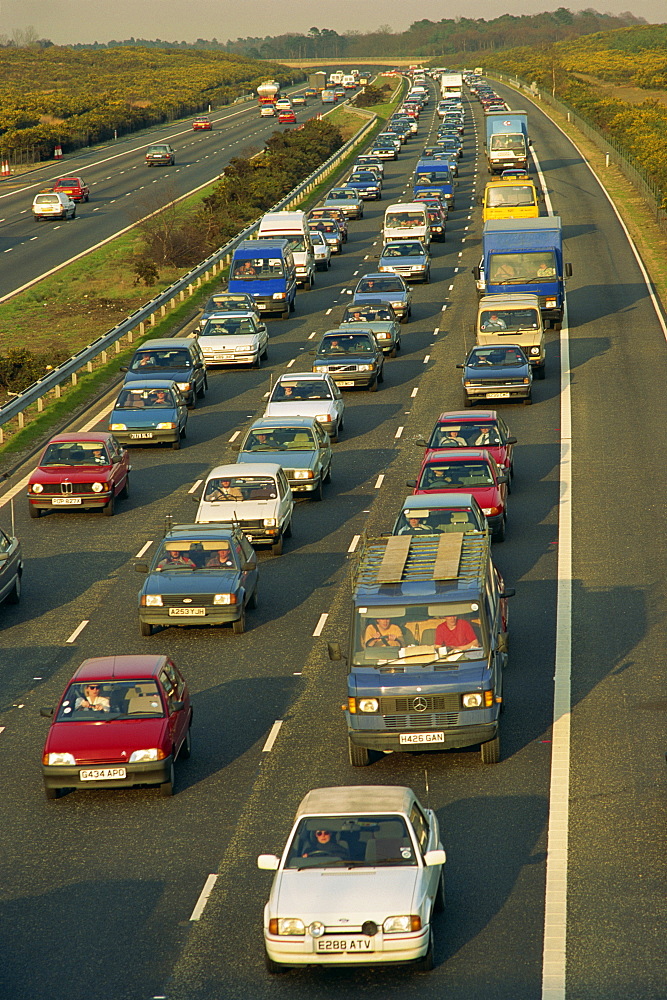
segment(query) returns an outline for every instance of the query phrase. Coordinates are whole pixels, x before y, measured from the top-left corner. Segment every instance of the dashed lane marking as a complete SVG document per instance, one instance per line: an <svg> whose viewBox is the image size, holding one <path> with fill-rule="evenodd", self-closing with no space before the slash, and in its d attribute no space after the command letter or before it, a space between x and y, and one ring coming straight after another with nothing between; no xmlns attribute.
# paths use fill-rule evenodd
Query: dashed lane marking
<svg viewBox="0 0 667 1000"><path fill-rule="evenodd" d="M89 623L89 620L83 620L66 641L67 644L71 644L75 642L77 638L83 630Z"/></svg>
<svg viewBox="0 0 667 1000"><path fill-rule="evenodd" d="M329 616L329 613L322 613L314 630L312 634L313 637L317 637L321 635L323 629Z"/></svg>
<svg viewBox="0 0 667 1000"><path fill-rule="evenodd" d="M352 539L348 548L347 552L352 553L355 551L360 540L360 534L355 534Z"/></svg>
<svg viewBox="0 0 667 1000"><path fill-rule="evenodd" d="M136 553L135 558L141 558L147 551L153 543L151 539L144 544L140 550Z"/></svg>
<svg viewBox="0 0 667 1000"><path fill-rule="evenodd" d="M190 921L198 921L201 917L216 882L218 878L218 874L209 874L195 906L190 917ZM153 998L153 1000L158 1000L158 998Z"/></svg>
<svg viewBox="0 0 667 1000"><path fill-rule="evenodd" d="M271 751L282 726L284 720L277 720L273 725L262 751L263 753L267 753Z"/></svg>

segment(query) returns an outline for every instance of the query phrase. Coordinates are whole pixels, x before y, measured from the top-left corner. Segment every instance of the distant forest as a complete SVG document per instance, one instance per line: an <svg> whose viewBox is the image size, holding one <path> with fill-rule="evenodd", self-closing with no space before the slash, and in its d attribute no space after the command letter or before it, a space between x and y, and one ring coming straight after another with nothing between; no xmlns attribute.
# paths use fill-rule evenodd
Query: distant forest
<svg viewBox="0 0 667 1000"><path fill-rule="evenodd" d="M557 10L529 16L504 15L490 20L464 18L415 21L406 32L393 32L390 25L381 25L369 34L351 31L340 33L333 29L313 27L305 34L239 38L235 40L199 39L193 43L175 40L131 38L100 43L71 45L71 49L105 49L125 46L155 48L207 49L233 53L256 59L349 58L407 56L438 57L454 54L495 52L518 46L536 46L571 40L598 32L646 24L646 20L627 12L617 16L588 9L576 12L560 6ZM0 45L8 46L31 44L46 48L51 42L37 39L35 32L32 37L16 39L0 36Z"/></svg>

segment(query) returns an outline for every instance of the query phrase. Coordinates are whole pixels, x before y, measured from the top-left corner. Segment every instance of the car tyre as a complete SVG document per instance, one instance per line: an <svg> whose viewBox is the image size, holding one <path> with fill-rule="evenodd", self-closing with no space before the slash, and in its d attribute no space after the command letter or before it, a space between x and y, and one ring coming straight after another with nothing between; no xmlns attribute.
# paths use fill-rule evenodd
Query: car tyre
<svg viewBox="0 0 667 1000"><path fill-rule="evenodd" d="M281 315L281 319L286 320L289 318L290 313L290 309L288 308L287 310L282 312Z"/></svg>
<svg viewBox="0 0 667 1000"><path fill-rule="evenodd" d="M434 904L433 908L435 913L442 913L445 909L445 889L444 870L442 867L434 900Z"/></svg>
<svg viewBox="0 0 667 1000"><path fill-rule="evenodd" d="M197 398L202 399L204 398L207 385L205 381L202 381L201 385L197 389L196 394Z"/></svg>
<svg viewBox="0 0 667 1000"><path fill-rule="evenodd" d="M160 793L164 797L171 797L174 793L175 776L173 758L173 751L172 754L172 763L171 761L169 776L167 780L159 785Z"/></svg>
<svg viewBox="0 0 667 1000"><path fill-rule="evenodd" d="M318 502L323 500L323 489L322 480L320 477L317 487L311 492L310 496L312 501Z"/></svg>
<svg viewBox="0 0 667 1000"><path fill-rule="evenodd" d="M120 497L124 499L128 497L130 492L130 478L129 473L126 476L125 482L120 494Z"/></svg>
<svg viewBox="0 0 667 1000"><path fill-rule="evenodd" d="M36 506L30 505L29 510L30 517L33 519L39 518L42 514L42 510Z"/></svg>
<svg viewBox="0 0 667 1000"><path fill-rule="evenodd" d="M545 380L546 371L546 367L544 364L539 366L534 369L534 375L536 379L541 380Z"/></svg>
<svg viewBox="0 0 667 1000"><path fill-rule="evenodd" d="M288 538L292 538L292 522L291 518L285 527L284 526L283 533L283 537Z"/></svg>
<svg viewBox="0 0 667 1000"><path fill-rule="evenodd" d="M378 390L378 380L376 376L376 379L368 386L369 392L377 392Z"/></svg>
<svg viewBox="0 0 667 1000"><path fill-rule="evenodd" d="M378 374L378 378L377 379L378 383L383 383L384 381L384 366L382 365Z"/></svg>
<svg viewBox="0 0 667 1000"><path fill-rule="evenodd" d="M464 408L469 408L473 406L473 400L468 395L464 393L463 400L463 404Z"/></svg>
<svg viewBox="0 0 667 1000"><path fill-rule="evenodd" d="M18 572L13 587L6 599L7 603L12 604L18 604L20 600L22 588L21 579L21 574Z"/></svg>
<svg viewBox="0 0 667 1000"><path fill-rule="evenodd" d="M152 636L154 627L152 624L145 622L140 620L139 624L140 636L147 637Z"/></svg>
<svg viewBox="0 0 667 1000"><path fill-rule="evenodd" d="M506 517L504 516L499 527L494 530L492 534L492 540L495 542L500 543L505 540L506 530Z"/></svg>
<svg viewBox="0 0 667 1000"><path fill-rule="evenodd" d="M243 634L245 631L246 624L245 619L245 608L243 608L240 617L236 620L232 622L233 633L236 635Z"/></svg>
<svg viewBox="0 0 667 1000"><path fill-rule="evenodd" d="M260 369L262 365L262 356L261 352L258 351L258 352L257 356L252 365L252 367L256 369Z"/></svg>
<svg viewBox="0 0 667 1000"><path fill-rule="evenodd" d="M256 610L258 606L258 585L256 585L255 589L252 594L249 598L247 604L247 608L251 610Z"/></svg>
<svg viewBox="0 0 667 1000"><path fill-rule="evenodd" d="M62 790L59 788L53 788L45 786L44 789L46 799L50 801L55 800L59 798Z"/></svg>
<svg viewBox="0 0 667 1000"><path fill-rule="evenodd" d="M326 474L324 477L323 482L325 484L331 482L331 464L329 464Z"/></svg>
<svg viewBox="0 0 667 1000"><path fill-rule="evenodd" d="M530 394L524 398L523 402L525 406L532 405L532 393Z"/></svg>
<svg viewBox="0 0 667 1000"><path fill-rule="evenodd" d="M265 951L265 965L267 972L273 975L276 974L280 974L288 971L288 967L273 961Z"/></svg>
<svg viewBox="0 0 667 1000"><path fill-rule="evenodd" d="M104 516L113 516L115 512L115 495L112 495L110 499L103 509Z"/></svg>
<svg viewBox="0 0 667 1000"><path fill-rule="evenodd" d="M192 748L191 733L191 721L190 723L185 738L181 746L179 754L179 758L188 759L191 757Z"/></svg>
<svg viewBox="0 0 667 1000"><path fill-rule="evenodd" d="M368 748L359 746L352 743L348 736L348 752L350 764L354 767L364 767L370 765L370 753Z"/></svg>
<svg viewBox="0 0 667 1000"><path fill-rule="evenodd" d="M429 927L429 941L426 953L419 959L415 963L415 968L420 972L429 972L433 970L434 966L434 959L433 936L432 929Z"/></svg>
<svg viewBox="0 0 667 1000"><path fill-rule="evenodd" d="M482 763L487 764L497 764L500 760L500 736L498 735L490 741L481 744L480 750Z"/></svg>
<svg viewBox="0 0 667 1000"><path fill-rule="evenodd" d="M271 545L271 552L273 556L280 556L283 551L283 535L281 534L277 540Z"/></svg>

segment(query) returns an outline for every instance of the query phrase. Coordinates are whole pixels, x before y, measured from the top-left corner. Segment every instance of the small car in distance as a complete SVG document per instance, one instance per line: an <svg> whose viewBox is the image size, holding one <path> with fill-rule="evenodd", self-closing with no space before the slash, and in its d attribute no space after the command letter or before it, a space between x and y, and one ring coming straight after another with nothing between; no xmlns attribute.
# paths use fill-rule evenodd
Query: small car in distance
<svg viewBox="0 0 667 1000"><path fill-rule="evenodd" d="M504 541L507 516L507 500L509 476L504 469L500 469L489 452L483 449L437 449L426 453L417 481L407 483L414 488L415 495L440 495L455 492L470 494L474 496L487 519L494 541Z"/></svg>
<svg viewBox="0 0 667 1000"><path fill-rule="evenodd" d="M325 271L329 269L331 265L331 249L323 233L318 230L309 227L309 232L315 260L316 269L320 271Z"/></svg>
<svg viewBox="0 0 667 1000"><path fill-rule="evenodd" d="M233 524L242 530L253 546L269 544L273 555L281 555L283 550L283 539L291 537L294 502L291 489L281 465L265 462L258 462L253 464L217 466L210 472L204 484L201 498L191 497L198 505L196 524Z"/></svg>
<svg viewBox="0 0 667 1000"><path fill-rule="evenodd" d="M317 347L311 354L315 355L312 367L314 372L328 373L339 388L349 388L364 387L375 393L379 384L384 381L384 353L370 330L355 330L349 333L344 325L340 330L329 331L324 334Z"/></svg>
<svg viewBox="0 0 667 1000"><path fill-rule="evenodd" d="M20 601L22 586L22 578L24 566L20 541L10 533L0 529L0 603L6 602L12 604L16 604Z"/></svg>
<svg viewBox="0 0 667 1000"><path fill-rule="evenodd" d="M308 226L311 233L316 232L320 232L330 248L330 253L341 253L344 240L339 224L335 219L331 218L323 217L309 220Z"/></svg>
<svg viewBox="0 0 667 1000"><path fill-rule="evenodd" d="M401 347L400 325L391 303L380 302L351 305L346 307L341 324L346 329L348 325L362 329L370 329L382 350L384 354L394 357Z"/></svg>
<svg viewBox="0 0 667 1000"><path fill-rule="evenodd" d="M335 187L330 190L323 203L323 208L332 207L341 209L348 219L359 219L363 218L364 212L364 206L363 201L359 194L354 189L345 187Z"/></svg>
<svg viewBox="0 0 667 1000"><path fill-rule="evenodd" d="M193 122L193 127L192 125L194 131L203 130L212 130L212 124L210 119L207 115L203 115L196 118Z"/></svg>
<svg viewBox="0 0 667 1000"><path fill-rule="evenodd" d="M169 165L173 166L175 163L175 152L172 145L165 143L155 144L149 146L145 155L145 160L148 167L152 166Z"/></svg>
<svg viewBox="0 0 667 1000"><path fill-rule="evenodd" d="M339 388L328 374L317 374L312 372L298 373L290 373L282 374L275 384L271 392L264 415L266 417L303 416L313 416L329 435L332 441L338 441L339 432L344 428L344 411L345 405Z"/></svg>
<svg viewBox="0 0 667 1000"><path fill-rule="evenodd" d="M306 97L305 93L303 94L295 94L291 97L292 105L295 106L304 106L306 103Z"/></svg>
<svg viewBox="0 0 667 1000"><path fill-rule="evenodd" d="M329 437L314 417L302 416L264 417L253 422L239 447L238 465L266 462L282 466L292 491L295 495L301 493L316 501L323 500L323 484L330 481L333 454Z"/></svg>
<svg viewBox="0 0 667 1000"><path fill-rule="evenodd" d="M78 432L60 434L51 438L40 458L37 467L31 475L27 486L30 518L39 518L43 511L55 509L100 509L108 516L114 515L116 498L128 496L129 488L129 475L130 469L128 453L110 432Z"/></svg>
<svg viewBox="0 0 667 1000"><path fill-rule="evenodd" d="M366 785L313 789L300 803L283 855L262 854L257 861L259 869L276 872L264 915L264 937L267 970L273 974L292 966L362 965L410 962L421 972L433 969L432 916L445 908L443 866L446 858L435 813L421 805L410 787Z"/></svg>
<svg viewBox="0 0 667 1000"><path fill-rule="evenodd" d="M431 255L426 246L418 240L393 240L386 243L379 258L378 271L396 273L401 275L405 281L420 281L424 283L430 282Z"/></svg>
<svg viewBox="0 0 667 1000"><path fill-rule="evenodd" d="M248 293L215 292L211 295L204 306L199 322L200 329L204 328L211 315L216 312L234 311L253 312L259 320L260 315L253 297Z"/></svg>
<svg viewBox="0 0 667 1000"><path fill-rule="evenodd" d="M214 524L174 525L160 541L150 566L143 562L135 562L135 571L148 574L138 597L140 635L151 636L155 626L217 625L231 623L235 635L245 632L245 608L255 609L257 602L258 574L256 555L249 541L240 529L232 525Z"/></svg>
<svg viewBox="0 0 667 1000"><path fill-rule="evenodd" d="M42 219L74 219L76 215L76 204L66 192L49 190L38 193L33 200L32 209L34 221L38 222Z"/></svg>
<svg viewBox="0 0 667 1000"><path fill-rule="evenodd" d="M122 387L109 419L109 429L121 444L171 444L173 451L181 448L181 439L185 437L188 417L187 404L174 380L148 380L143 384L139 381Z"/></svg>
<svg viewBox="0 0 667 1000"><path fill-rule="evenodd" d="M138 381L168 379L175 381L189 408L195 408L197 398L203 398L208 387L206 369L202 351L196 338L180 339L161 338L155 340L145 341L135 352L128 367L122 366L121 370L126 372L125 385Z"/></svg>
<svg viewBox="0 0 667 1000"><path fill-rule="evenodd" d="M287 124L296 123L296 116L295 112L291 109L287 109L283 110L278 110L278 124Z"/></svg>
<svg viewBox="0 0 667 1000"><path fill-rule="evenodd" d="M401 323L406 323L411 314L412 292L408 287L403 277L395 273L390 274L378 272L364 275L360 278L354 291L353 304L359 304L383 302L389 302L392 306Z"/></svg>
<svg viewBox="0 0 667 1000"><path fill-rule="evenodd" d="M533 375L530 363L521 346L514 344L503 344L475 347L471 349L464 363L456 366L463 371L462 379L464 406L469 407L482 400L522 400L525 405L532 404L532 391Z"/></svg>
<svg viewBox="0 0 667 1000"><path fill-rule="evenodd" d="M310 210L308 216L309 224L313 221L320 219L332 219L337 222L342 235L342 241L347 243L349 230L348 218L343 209L330 205L326 209L322 207L316 207Z"/></svg>
<svg viewBox="0 0 667 1000"><path fill-rule="evenodd" d="M190 728L192 721L192 709L187 683L170 656L152 654L109 656L86 659L74 674L57 708L41 708L42 717L53 717L43 750L42 771L46 799L56 799L67 789L107 789L157 785L164 796L173 795L175 779L174 764L177 759L187 759L191 752Z"/></svg>
<svg viewBox="0 0 667 1000"><path fill-rule="evenodd" d="M411 496L405 499L392 531L392 535L423 535L455 532L488 531L487 520L474 496L468 492L460 494L445 494L439 497L431 495Z"/></svg>
<svg viewBox="0 0 667 1000"><path fill-rule="evenodd" d="M89 189L82 177L76 176L68 176L57 179L52 190L56 192L62 192L68 195L74 202L88 202L90 193Z"/></svg>
<svg viewBox="0 0 667 1000"><path fill-rule="evenodd" d="M358 192L362 199L367 200L381 200L382 196L382 189L381 182L373 170L354 170L346 182L346 186L350 187Z"/></svg>

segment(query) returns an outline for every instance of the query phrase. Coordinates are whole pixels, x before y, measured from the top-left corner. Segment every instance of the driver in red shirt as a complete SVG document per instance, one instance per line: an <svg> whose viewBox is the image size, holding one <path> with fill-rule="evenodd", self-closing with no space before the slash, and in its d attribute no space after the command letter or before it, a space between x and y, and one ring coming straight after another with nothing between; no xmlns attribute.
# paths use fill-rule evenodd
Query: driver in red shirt
<svg viewBox="0 0 667 1000"><path fill-rule="evenodd" d="M444 646L451 650L462 651L480 646L477 637L470 623L465 619L453 615L447 617L436 627L435 646Z"/></svg>

